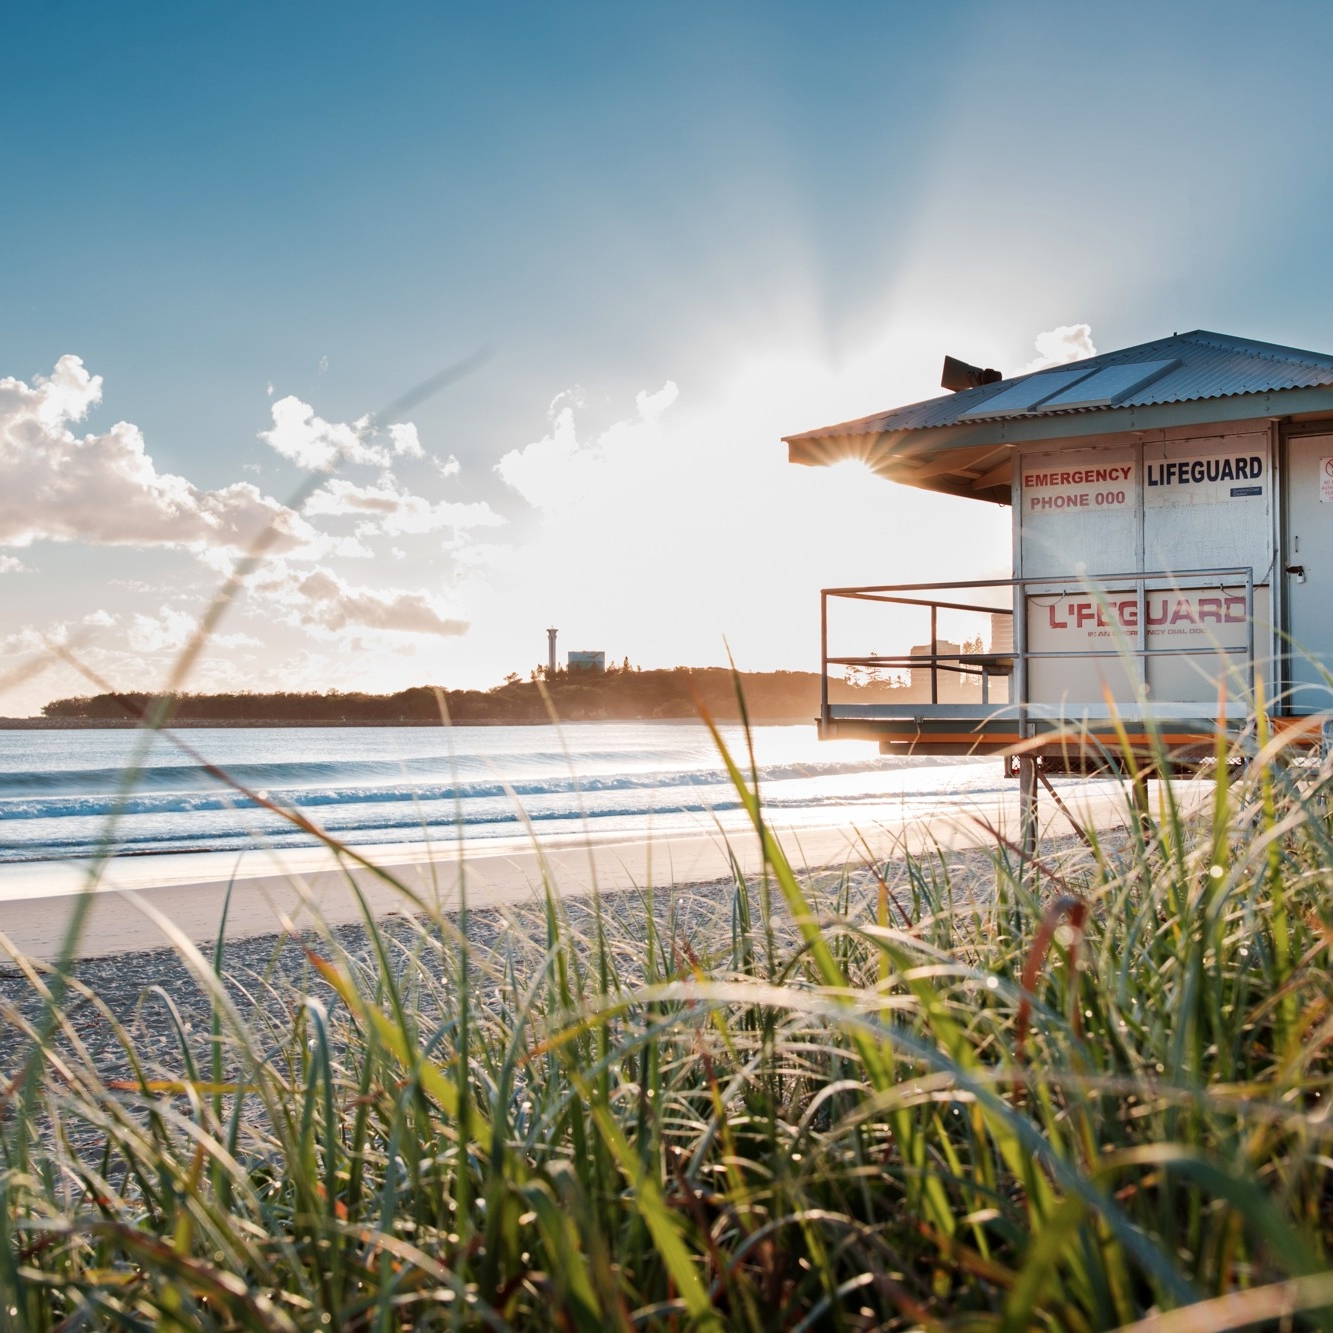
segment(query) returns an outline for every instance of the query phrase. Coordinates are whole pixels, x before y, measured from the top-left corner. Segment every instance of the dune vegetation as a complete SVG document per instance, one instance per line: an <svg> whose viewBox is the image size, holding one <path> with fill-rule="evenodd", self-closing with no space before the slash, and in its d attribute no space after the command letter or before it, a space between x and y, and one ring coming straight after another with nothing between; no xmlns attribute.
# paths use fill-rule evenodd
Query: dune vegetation
<svg viewBox="0 0 1333 1333"><path fill-rule="evenodd" d="M140 1055L130 1028L69 968L11 960L25 998L5 1001L0 1078L0 1325L14 1329L396 1330L405 1328L1028 1329L1322 1327L1333 1323L1333 1278L1326 1251L1333 1211L1333 830L1327 806L1331 773L1255 736L1243 764L1219 763L1211 796L1185 811L1168 785L1144 822L1127 802L1124 830L1026 862L998 837L981 876L964 877L952 852L816 875L796 873L769 828L743 761L727 760L767 852L763 876L737 880L709 918L682 914L674 888L645 885L634 901L565 902L555 882L521 919L487 931L418 900L392 929L367 920L359 947L330 930L305 936L301 967L239 976L177 938L211 1016L177 1025L171 1057ZM111 1036L91 1046L90 1022Z"/></svg>

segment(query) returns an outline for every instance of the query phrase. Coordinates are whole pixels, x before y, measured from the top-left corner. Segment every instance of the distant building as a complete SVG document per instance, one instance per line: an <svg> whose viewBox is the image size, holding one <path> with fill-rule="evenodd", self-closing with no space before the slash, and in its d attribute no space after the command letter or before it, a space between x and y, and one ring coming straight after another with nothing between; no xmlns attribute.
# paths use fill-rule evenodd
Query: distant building
<svg viewBox="0 0 1333 1333"><path fill-rule="evenodd" d="M605 651L570 651L567 658L567 668L569 672L584 672L599 674L605 672Z"/></svg>
<svg viewBox="0 0 1333 1333"><path fill-rule="evenodd" d="M933 652L929 644L915 645L910 648L910 657L927 659L921 666L912 665L909 674L910 686L913 691L924 691L924 695L914 693L912 697L929 697L933 672L937 669L939 657L956 659L961 652L959 643L944 639L936 639ZM957 672L940 673L940 683L946 681L951 685L962 681Z"/></svg>

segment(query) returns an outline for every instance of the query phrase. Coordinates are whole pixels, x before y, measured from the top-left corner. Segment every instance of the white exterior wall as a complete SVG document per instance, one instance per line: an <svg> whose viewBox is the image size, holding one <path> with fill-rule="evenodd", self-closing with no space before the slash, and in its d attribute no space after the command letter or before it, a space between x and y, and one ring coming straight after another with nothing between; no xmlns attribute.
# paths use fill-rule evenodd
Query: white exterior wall
<svg viewBox="0 0 1333 1333"><path fill-rule="evenodd" d="M1273 559L1273 509L1276 499L1268 429L1252 429L1224 435L1217 432L1143 445L1144 473L1144 547L1149 569L1175 569L1244 565L1252 566L1256 584L1268 583ZM1245 460L1247 473L1253 470L1253 460L1259 460L1262 476L1181 484L1173 478L1186 461L1197 474L1199 464L1217 463L1229 458L1237 465Z"/></svg>
<svg viewBox="0 0 1333 1333"><path fill-rule="evenodd" d="M1015 496L1016 534L1016 567L1022 577L1065 576L1074 573L1108 574L1140 569L1141 517L1139 448L1117 447L1051 449L1020 454ZM1072 480L1051 482L1047 479L1067 477Z"/></svg>
<svg viewBox="0 0 1333 1333"><path fill-rule="evenodd" d="M1243 613L1243 581L1191 578L1190 569L1251 567L1255 586L1254 652L1262 662L1270 658L1272 635L1269 592L1275 548L1275 479L1269 423L1244 422L1115 436L1027 450L1018 457L1014 485L1016 574L1026 579L1053 575L1059 582L1029 592L1024 612L1030 652L1100 652L1100 656L1038 660L1031 662L1027 696L1032 703L1102 705L1107 695L1120 702L1135 699L1139 684L1139 661L1124 654L1138 642L1138 604L1131 584L1111 581L1095 592L1083 581L1132 572L1168 571L1179 577L1174 585L1158 584L1147 593L1148 647L1196 649L1187 655L1152 658L1147 671L1148 698L1158 703L1216 703L1219 677L1231 665L1227 694L1234 700L1248 681L1243 671L1252 632Z"/></svg>

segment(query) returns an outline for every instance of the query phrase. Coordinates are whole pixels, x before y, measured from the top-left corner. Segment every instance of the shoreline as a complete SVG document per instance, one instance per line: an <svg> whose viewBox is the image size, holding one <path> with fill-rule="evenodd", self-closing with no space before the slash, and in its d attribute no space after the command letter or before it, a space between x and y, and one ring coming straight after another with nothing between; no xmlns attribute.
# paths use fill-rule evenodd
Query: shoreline
<svg viewBox="0 0 1333 1333"><path fill-rule="evenodd" d="M445 723L436 718L412 720L313 719L309 720L171 719L161 730L166 731L200 729L231 730L256 729L359 729L447 727L452 730L506 726L537 727L553 725L549 718L534 720L508 719L474 719ZM0 731L137 730L144 726L142 719L44 718L0 718ZM624 724L653 725L688 723L703 725L697 713L683 713L678 716L620 717L562 720L560 726ZM817 720L807 715L766 718L749 717L749 724L756 727L814 725ZM737 717L715 717L719 725L740 725L741 719Z"/></svg>
<svg viewBox="0 0 1333 1333"><path fill-rule="evenodd" d="M226 934L229 939L305 930L317 919L329 928L418 910L455 911L465 890L469 907L489 908L540 900L548 888L564 900L626 890L708 883L762 872L763 858L754 829L700 833L642 831L598 835L581 832L534 842L524 836L480 844L394 844L355 848L356 861L341 859L325 847L182 853L110 859L92 895L76 957L85 958L144 952L170 945L170 934L157 923L159 915L198 945L215 940L225 897L230 893ZM897 859L905 853L995 846L982 821L1012 840L1017 830L1018 793L1001 793L946 814L881 816L858 825L855 811L830 812L830 823L794 828L770 823L797 873ZM88 863L44 861L0 864L0 960L12 951L46 963L60 957L71 918L87 888ZM1063 798L1083 827L1112 828L1126 821L1128 802L1117 784L1092 784ZM1063 839L1072 832L1064 816L1050 801L1041 804L1042 839Z"/></svg>

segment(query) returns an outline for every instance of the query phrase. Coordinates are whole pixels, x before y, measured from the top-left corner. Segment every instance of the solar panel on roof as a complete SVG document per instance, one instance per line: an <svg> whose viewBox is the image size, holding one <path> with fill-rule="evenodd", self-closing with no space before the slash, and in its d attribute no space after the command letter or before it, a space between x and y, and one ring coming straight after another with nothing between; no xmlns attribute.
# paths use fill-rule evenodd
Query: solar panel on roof
<svg viewBox="0 0 1333 1333"><path fill-rule="evenodd" d="M1041 411L1110 406L1153 382L1182 363L1180 358L1122 364L1105 367L1078 383L1041 402Z"/></svg>
<svg viewBox="0 0 1333 1333"><path fill-rule="evenodd" d="M1073 369L1062 369L1041 372L1007 388L960 415L959 420L1020 414L1032 411L1037 405L1053 395L1068 389L1093 373L1094 369L1084 366Z"/></svg>

